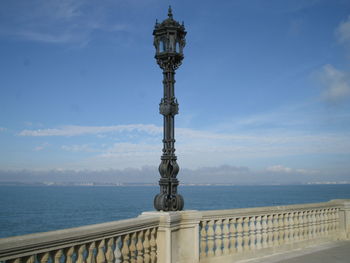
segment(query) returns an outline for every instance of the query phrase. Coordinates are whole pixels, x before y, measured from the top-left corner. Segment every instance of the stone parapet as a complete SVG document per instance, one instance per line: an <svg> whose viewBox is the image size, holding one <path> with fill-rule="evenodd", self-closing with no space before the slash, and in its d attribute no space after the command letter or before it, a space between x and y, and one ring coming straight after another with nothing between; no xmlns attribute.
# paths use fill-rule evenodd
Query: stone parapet
<svg viewBox="0 0 350 263"><path fill-rule="evenodd" d="M338 200L321 203L222 210L198 211L193 210L168 212L145 212L136 218L82 227L15 237L0 239L0 263L130 263L192 263L231 262L242 259L254 258L337 240L350 239L350 200Z"/></svg>

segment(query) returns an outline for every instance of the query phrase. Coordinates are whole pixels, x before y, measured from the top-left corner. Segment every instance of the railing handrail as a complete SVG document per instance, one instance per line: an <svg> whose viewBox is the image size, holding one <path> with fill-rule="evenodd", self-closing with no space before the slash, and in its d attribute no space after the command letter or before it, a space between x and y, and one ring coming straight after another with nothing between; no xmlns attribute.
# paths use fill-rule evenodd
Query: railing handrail
<svg viewBox="0 0 350 263"><path fill-rule="evenodd" d="M232 217L253 216L269 214L276 214L284 212L298 212L312 209L327 208L340 208L342 199L332 200L327 202L315 203L298 204L279 206L251 207L253 208L242 208L219 210L211 210L201 211L202 219L213 219L227 217Z"/></svg>
<svg viewBox="0 0 350 263"><path fill-rule="evenodd" d="M23 256L40 253L50 250L60 249L69 246L74 245L74 246L107 238L119 235L123 235L150 228L159 226L159 217L155 216L143 216L135 218L84 226L52 231L5 238L0 238L0 258L1 260L15 256Z"/></svg>

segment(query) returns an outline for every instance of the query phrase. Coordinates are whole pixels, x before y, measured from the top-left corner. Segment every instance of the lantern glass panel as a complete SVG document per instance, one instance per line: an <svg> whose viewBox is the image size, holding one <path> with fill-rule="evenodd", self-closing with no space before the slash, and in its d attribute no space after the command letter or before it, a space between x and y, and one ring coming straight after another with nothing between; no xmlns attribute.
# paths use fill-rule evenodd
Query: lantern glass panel
<svg viewBox="0 0 350 263"><path fill-rule="evenodd" d="M160 48L160 52L165 52L166 51L166 47L165 40L162 40L161 43Z"/></svg>
<svg viewBox="0 0 350 263"><path fill-rule="evenodd" d="M179 42L176 42L176 52L179 53L180 53L180 46Z"/></svg>

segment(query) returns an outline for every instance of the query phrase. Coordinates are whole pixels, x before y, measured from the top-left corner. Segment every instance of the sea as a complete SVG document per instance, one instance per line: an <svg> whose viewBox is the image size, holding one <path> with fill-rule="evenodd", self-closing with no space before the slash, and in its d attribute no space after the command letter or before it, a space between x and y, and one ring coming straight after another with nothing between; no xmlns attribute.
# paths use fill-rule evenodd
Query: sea
<svg viewBox="0 0 350 263"><path fill-rule="evenodd" d="M0 186L0 238L68 228L100 223L136 217L145 211L153 211L153 198L159 191L159 187L153 186L51 186ZM179 186L178 191L184 196L186 210L211 210L271 206L323 202L335 199L350 199L350 184L342 185L297 185L275 186Z"/></svg>

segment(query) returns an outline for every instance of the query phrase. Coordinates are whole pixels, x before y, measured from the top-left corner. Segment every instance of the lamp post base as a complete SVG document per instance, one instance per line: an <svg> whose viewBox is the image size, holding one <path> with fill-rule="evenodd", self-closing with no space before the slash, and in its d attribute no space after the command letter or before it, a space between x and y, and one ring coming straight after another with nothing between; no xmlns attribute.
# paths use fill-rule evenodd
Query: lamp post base
<svg viewBox="0 0 350 263"><path fill-rule="evenodd" d="M157 194L154 199L154 206L157 211L166 211L164 212L173 211L180 211L182 210L184 206L184 202L183 198L180 194L170 195L166 194L168 193L159 193L161 194Z"/></svg>

